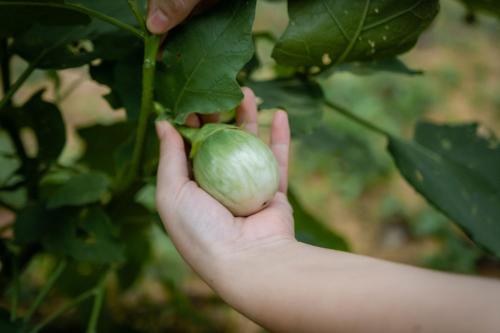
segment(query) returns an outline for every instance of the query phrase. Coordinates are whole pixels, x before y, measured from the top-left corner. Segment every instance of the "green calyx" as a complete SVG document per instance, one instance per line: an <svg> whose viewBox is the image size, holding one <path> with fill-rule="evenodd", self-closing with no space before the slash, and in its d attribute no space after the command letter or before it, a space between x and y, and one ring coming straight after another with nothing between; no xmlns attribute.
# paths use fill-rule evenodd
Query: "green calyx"
<svg viewBox="0 0 500 333"><path fill-rule="evenodd" d="M189 157L192 159L194 157L201 146L209 137L219 131L224 130L239 130L239 127L232 125L216 123L211 124L207 124L200 128L192 128L181 126L177 127L177 129L185 139L187 139L192 145Z"/></svg>

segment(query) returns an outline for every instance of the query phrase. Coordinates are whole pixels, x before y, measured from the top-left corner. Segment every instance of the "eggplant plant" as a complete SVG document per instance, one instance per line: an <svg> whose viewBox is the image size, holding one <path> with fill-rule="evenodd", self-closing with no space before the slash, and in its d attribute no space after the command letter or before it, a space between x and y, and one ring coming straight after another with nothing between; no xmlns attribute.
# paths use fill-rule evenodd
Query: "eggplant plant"
<svg viewBox="0 0 500 333"><path fill-rule="evenodd" d="M500 146L494 136L479 135L479 124L444 124L420 122L410 140L360 115L333 98L322 82L343 72L366 75L386 71L411 76L418 74L398 57L411 50L439 14L439 0L281 0L271 2L287 4L288 25L281 35L253 30L257 0L223 0L170 31L163 46L160 37L150 34L145 27L145 0L39 0L0 0L0 58L3 93L0 102L0 206L10 219L0 230L0 331L27 332L56 331L67 314L77 316L78 332L83 321L87 331L123 331L124 319L113 316L112 298L126 293L141 277L149 259L157 255L151 240L159 224L155 208L143 196L153 197L159 146L154 132L154 104L158 103L175 126L183 127L189 114L212 114L231 111L242 101L241 85L250 86L262 101L260 108L282 108L288 112L294 140L301 141L323 129L323 114L330 111L387 141L387 150L404 179L431 204L451 219L485 254L500 257ZM231 118L225 124L207 125L196 131L182 130L192 145L193 172L196 182L237 216L247 216L265 207L279 188L278 166L270 150L260 139L235 127ZM69 137L59 104L61 70L84 67L90 79L109 88L103 97L113 109L125 110L127 119L110 124L97 124L76 129L86 149L72 161L60 160ZM299 240L344 251L350 250L347 240L307 212L294 193L290 193ZM206 317L188 314L197 313L189 298L171 278L163 285L170 291L169 311L186 322L172 324L171 329L185 329L181 324L209 326ZM35 71L44 74L55 88L55 98L46 98L45 88L35 91L25 102L15 98ZM26 286L26 277L43 257L49 262L41 285ZM272 65L263 63L254 48L263 40L272 45ZM497 15L500 6L490 2L463 1L471 12L476 8ZM272 74L260 79L256 73L264 67ZM21 58L26 66L14 66Z"/></svg>

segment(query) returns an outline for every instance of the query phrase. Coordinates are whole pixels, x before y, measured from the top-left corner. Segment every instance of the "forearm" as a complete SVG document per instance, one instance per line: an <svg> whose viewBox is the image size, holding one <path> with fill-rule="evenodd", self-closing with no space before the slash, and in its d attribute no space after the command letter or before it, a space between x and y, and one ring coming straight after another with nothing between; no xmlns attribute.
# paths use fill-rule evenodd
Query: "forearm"
<svg viewBox="0 0 500 333"><path fill-rule="evenodd" d="M500 325L500 282L445 274L336 251L327 250L295 242L272 246L244 254L245 262L234 259L227 260L220 267L221 276L214 287L228 303L250 318L273 331L313 332L428 332L448 332L495 331Z"/></svg>

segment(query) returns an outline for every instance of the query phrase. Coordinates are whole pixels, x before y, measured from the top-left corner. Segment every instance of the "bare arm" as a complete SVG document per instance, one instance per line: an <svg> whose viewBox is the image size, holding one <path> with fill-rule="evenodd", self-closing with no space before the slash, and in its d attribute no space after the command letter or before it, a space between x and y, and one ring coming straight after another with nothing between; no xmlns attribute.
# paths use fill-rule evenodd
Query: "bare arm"
<svg viewBox="0 0 500 333"><path fill-rule="evenodd" d="M287 114L281 111L275 114L272 125L271 147L279 164L281 173L280 190L267 208L247 218L236 218L224 207L189 179L188 166L182 139L173 127L164 122L156 124L161 143L161 154L158 175L157 208L169 234L180 253L199 275L229 304L248 317L273 331L304 332L500 332L500 282L492 280L440 273L356 255L314 247L296 241L294 237L292 210L286 198L289 137ZM254 94L248 89L244 89L245 98L237 111L238 123L253 133L257 134L257 113Z"/></svg>
<svg viewBox="0 0 500 333"><path fill-rule="evenodd" d="M273 331L316 332L500 332L500 285L499 281L441 273L346 253L319 248L292 241L285 241L230 256L224 259L218 269L220 275L213 287L231 305L250 318Z"/></svg>

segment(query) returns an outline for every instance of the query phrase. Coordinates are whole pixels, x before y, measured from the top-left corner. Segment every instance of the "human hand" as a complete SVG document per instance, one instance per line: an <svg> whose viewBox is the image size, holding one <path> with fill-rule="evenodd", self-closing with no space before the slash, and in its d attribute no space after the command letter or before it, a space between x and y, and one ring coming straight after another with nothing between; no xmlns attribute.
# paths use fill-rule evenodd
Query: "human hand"
<svg viewBox="0 0 500 333"><path fill-rule="evenodd" d="M150 32L154 34L163 34L183 21L201 1L199 0L149 0L148 4L147 27ZM206 0L202 2L207 2Z"/></svg>
<svg viewBox="0 0 500 333"><path fill-rule="evenodd" d="M234 216L222 205L197 185L189 176L188 164L183 140L177 131L166 121L157 122L157 131L160 142L160 162L158 170L157 193L156 197L159 214L174 244L183 257L206 282L214 286L220 278L218 263L241 259L244 255L264 248L294 241L294 236L292 210L286 198L290 134L287 115L284 111L277 111L273 116L270 146L278 162L280 173L280 184L279 191L267 208L253 215L243 218ZM237 111L237 123L256 136L258 130L256 101L253 92L247 88L243 88L244 98Z"/></svg>

